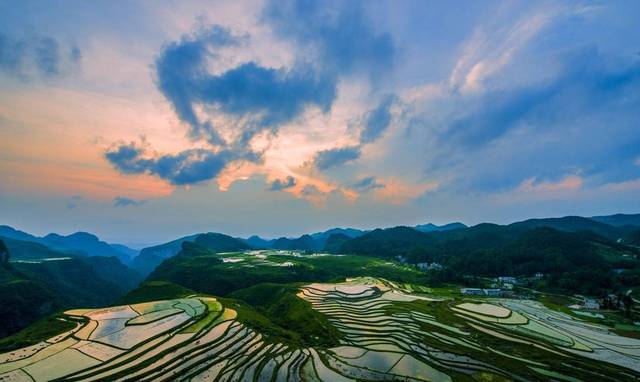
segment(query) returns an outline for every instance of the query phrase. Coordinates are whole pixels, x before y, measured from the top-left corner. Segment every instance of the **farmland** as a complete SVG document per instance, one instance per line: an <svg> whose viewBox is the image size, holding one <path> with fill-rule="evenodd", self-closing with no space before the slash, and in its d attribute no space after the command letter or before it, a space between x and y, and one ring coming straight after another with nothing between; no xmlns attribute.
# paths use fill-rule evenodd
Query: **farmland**
<svg viewBox="0 0 640 382"><path fill-rule="evenodd" d="M357 277L335 282L261 285L220 298L200 293L172 299L131 303L108 308L68 310L57 318L68 324L65 331L31 346L0 354L0 381L40 381L54 379L72 381L109 380L154 381L158 380L227 381L347 381L351 380L442 381L503 381L507 380L610 381L631 380L640 376L640 340L618 336L606 328L548 308L536 301L503 299L464 298L442 294L418 284L399 282L377 277ZM295 255L256 257L256 253L218 255L227 259L241 259L224 262L230 266L250 265L285 268Z"/></svg>

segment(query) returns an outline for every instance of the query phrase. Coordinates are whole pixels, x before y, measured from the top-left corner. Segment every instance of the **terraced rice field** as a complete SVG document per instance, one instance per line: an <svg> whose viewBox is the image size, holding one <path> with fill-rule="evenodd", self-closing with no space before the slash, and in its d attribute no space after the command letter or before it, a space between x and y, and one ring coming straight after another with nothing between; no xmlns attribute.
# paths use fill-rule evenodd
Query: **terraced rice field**
<svg viewBox="0 0 640 382"><path fill-rule="evenodd" d="M309 284L299 289L298 296L324 314L343 335L342 343L332 348L302 348L295 345L275 342L243 323L234 310L225 307L213 297L194 296L183 299L152 302L93 310L75 310L66 312L67 318L79 322L73 330L31 347L0 355L0 381L41 381L54 379L68 381L116 380L143 381L474 381L510 380L521 381L553 380L560 381L613 381L634 380L640 377L640 341L615 335L604 328L548 309L536 302L516 300L456 300L431 297L419 288L372 278L359 278L336 284Z"/></svg>

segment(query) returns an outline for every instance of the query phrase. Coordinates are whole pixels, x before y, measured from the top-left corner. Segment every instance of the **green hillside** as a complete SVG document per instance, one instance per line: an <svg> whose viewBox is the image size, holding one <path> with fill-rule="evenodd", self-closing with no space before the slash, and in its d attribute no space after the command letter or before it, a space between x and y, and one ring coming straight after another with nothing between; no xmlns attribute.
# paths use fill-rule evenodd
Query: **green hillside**
<svg viewBox="0 0 640 382"><path fill-rule="evenodd" d="M399 258L412 263L427 262L437 262L447 267L449 274L491 277L510 275L515 276L532 276L539 272L547 275L545 287L576 293L599 294L609 291L634 286L636 277L631 277L640 270L639 249L623 245L589 231L568 232L542 226L538 222L505 226L483 224L466 229L435 233L422 233L407 227L400 227L384 230L376 230L363 236L347 241L340 246L339 253L345 253L388 258Z"/></svg>
<svg viewBox="0 0 640 382"><path fill-rule="evenodd" d="M129 290L136 287L140 279L139 275L122 264L114 257L71 257L67 254L54 251L36 243L8 240L9 262L3 262L0 271L0 337L16 332L38 319L60 310L78 306L87 306L94 307L110 304ZM17 248L18 255L14 256L11 248ZM3 247L5 241L0 240Z"/></svg>
<svg viewBox="0 0 640 382"><path fill-rule="evenodd" d="M187 242L183 244L183 249L178 255L165 261L149 275L147 280L167 281L184 286L195 291L220 296L225 296L232 292L263 283L283 283L325 281L360 276L386 277L400 281L425 283L429 276L412 268L395 262L364 256L323 256L280 254L274 251L267 251L264 258L241 253L229 254L219 254L196 244Z"/></svg>

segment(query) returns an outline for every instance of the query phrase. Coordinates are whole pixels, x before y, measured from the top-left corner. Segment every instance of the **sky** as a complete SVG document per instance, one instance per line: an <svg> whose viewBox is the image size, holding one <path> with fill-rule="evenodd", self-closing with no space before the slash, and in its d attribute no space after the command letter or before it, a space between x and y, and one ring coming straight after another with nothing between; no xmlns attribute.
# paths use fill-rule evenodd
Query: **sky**
<svg viewBox="0 0 640 382"><path fill-rule="evenodd" d="M158 243L196 232L221 232L237 236L295 236L334 227L370 228L459 221L470 225L485 222L504 223L536 217L640 213L640 1L290 1L0 1L0 222L36 234L89 231L108 241L135 244Z"/></svg>

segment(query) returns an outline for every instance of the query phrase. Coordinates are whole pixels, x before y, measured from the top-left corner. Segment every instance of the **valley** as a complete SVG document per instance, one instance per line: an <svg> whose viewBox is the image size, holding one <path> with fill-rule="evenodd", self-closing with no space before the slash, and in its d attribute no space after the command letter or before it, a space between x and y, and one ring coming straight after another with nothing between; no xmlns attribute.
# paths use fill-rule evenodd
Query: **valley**
<svg viewBox="0 0 640 382"><path fill-rule="evenodd" d="M146 250L125 265L117 257L91 256L49 247L39 242L6 238L2 270L3 315L6 333L0 341L0 381L186 380L199 381L587 381L616 381L640 379L640 329L636 304L638 249L626 239L636 228L574 218L503 225L484 225L437 230L427 225L418 228L401 227L364 231L333 229L330 233L309 235L310 240L323 240L324 250L311 249L309 240L290 240L301 249L256 248L257 239L246 240L217 233L197 234ZM154 262L136 260L142 256L161 256L153 269L145 268ZM593 272L600 272L597 280L589 280Z"/></svg>

